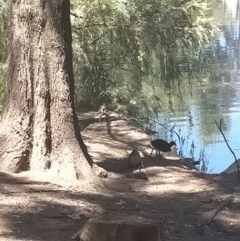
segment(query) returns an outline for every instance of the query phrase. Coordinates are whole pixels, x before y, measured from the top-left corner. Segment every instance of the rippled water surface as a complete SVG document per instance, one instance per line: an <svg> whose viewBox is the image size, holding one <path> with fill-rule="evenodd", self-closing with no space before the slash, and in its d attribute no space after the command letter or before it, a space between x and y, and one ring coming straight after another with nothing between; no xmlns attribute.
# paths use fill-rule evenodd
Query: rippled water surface
<svg viewBox="0 0 240 241"><path fill-rule="evenodd" d="M160 117L159 122L164 123L173 128L183 140L178 144L182 147L183 156L188 157L192 156L198 160L202 151L207 162L207 172L214 173L218 173L224 170L235 160L234 157L228 148L215 122L220 123L221 118L223 120L222 129L230 146L238 158L240 158L240 35L239 12L237 6L237 1L224 1L233 3L225 6L224 16L232 19L221 26L221 31L217 39L205 50L211 52L217 55L216 60L212 65L210 69L214 70L210 73L206 73L193 89L192 96L187 98L182 106L181 110L177 111L169 117ZM158 125L158 133L155 138L160 137L161 138L178 140L176 135L169 136L165 129Z"/></svg>

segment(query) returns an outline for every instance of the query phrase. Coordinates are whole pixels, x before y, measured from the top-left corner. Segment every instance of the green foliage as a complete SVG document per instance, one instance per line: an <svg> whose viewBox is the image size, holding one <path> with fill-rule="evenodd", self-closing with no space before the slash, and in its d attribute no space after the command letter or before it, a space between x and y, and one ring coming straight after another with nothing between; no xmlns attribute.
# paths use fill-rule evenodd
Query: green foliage
<svg viewBox="0 0 240 241"><path fill-rule="evenodd" d="M178 93L182 68L181 64L184 60L186 71L190 72L198 66L197 60L202 47L216 34L217 30L210 13L208 1L196 0L181 1L177 0L165 1L153 0L149 1L141 0L103 0L99 1L95 0L74 0L72 8L74 47L74 65L76 85L76 94L78 98L78 104L89 108L98 107L104 102L123 112L134 116L141 115L147 111L153 112L163 106L172 107L176 93Z"/></svg>
<svg viewBox="0 0 240 241"><path fill-rule="evenodd" d="M7 39L9 23L9 1L7 0L2 0L0 3L0 113L2 110L3 96L4 92L5 82L5 67L7 56L7 43L8 43Z"/></svg>
<svg viewBox="0 0 240 241"><path fill-rule="evenodd" d="M129 86L126 85L133 85L137 86L137 82L133 80L131 84L128 79L132 79L132 72L135 68L135 74L140 71L138 65L138 60L136 38L134 30L130 25L128 13L124 1L85 1L78 5L76 0L76 4L73 24L74 44L74 61L76 84L76 90L77 94L80 98L81 103L89 107L98 106L104 102L114 102L117 98L126 99L119 96L114 90L119 89L119 93ZM123 80L125 73L130 75L127 79ZM128 66L135 64L135 67Z"/></svg>
<svg viewBox="0 0 240 241"><path fill-rule="evenodd" d="M0 3L0 63L3 63L5 60L6 62L7 38L9 22L9 1L7 0L2 0Z"/></svg>
<svg viewBox="0 0 240 241"><path fill-rule="evenodd" d="M214 35L217 31L209 9L209 1L191 0L184 1L174 0L153 0L149 1L141 0L71 0L74 60L76 107L98 108L103 102L124 113L135 117L146 115L159 111L159 108L173 108L174 104L179 102L179 97L183 94L178 91L183 70L189 73L199 66L199 54L202 48ZM9 22L9 1L3 0L0 5L0 86L4 87L4 76L3 67L6 62L7 31Z"/></svg>

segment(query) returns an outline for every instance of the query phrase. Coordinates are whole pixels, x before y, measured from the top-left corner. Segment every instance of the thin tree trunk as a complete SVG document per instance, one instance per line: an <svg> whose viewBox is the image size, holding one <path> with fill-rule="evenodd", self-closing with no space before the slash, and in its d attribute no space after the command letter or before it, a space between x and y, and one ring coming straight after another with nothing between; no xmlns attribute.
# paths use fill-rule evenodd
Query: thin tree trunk
<svg viewBox="0 0 240 241"><path fill-rule="evenodd" d="M14 0L11 6L11 30L9 52L9 67L5 99L5 107L1 125L0 136L1 152L0 169L5 171L16 172L29 170L40 171L50 171L60 176L68 179L75 178L82 178L86 179L94 177L91 167L92 161L82 140L74 107L74 84L72 64L71 32L70 15L70 0Z"/></svg>

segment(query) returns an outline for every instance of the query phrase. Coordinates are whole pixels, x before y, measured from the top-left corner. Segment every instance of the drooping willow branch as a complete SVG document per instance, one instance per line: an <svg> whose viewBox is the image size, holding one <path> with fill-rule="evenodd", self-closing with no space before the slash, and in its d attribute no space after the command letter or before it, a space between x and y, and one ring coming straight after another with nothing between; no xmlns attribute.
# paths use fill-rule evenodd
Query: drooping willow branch
<svg viewBox="0 0 240 241"><path fill-rule="evenodd" d="M148 117L148 119L144 118L139 118L138 119L143 120L145 120L147 122L152 121L150 122L154 122L154 123L159 125L166 129L167 131L172 132L176 135L179 141L179 143L181 139L179 134L174 130L175 125L170 129L165 125L161 123L160 122L153 119L149 119ZM137 118L135 119L133 120L137 121L137 119Z"/></svg>
<svg viewBox="0 0 240 241"><path fill-rule="evenodd" d="M180 135L174 130L175 124L173 127L172 126L170 130L166 125L165 125L157 121L155 121L156 123L166 129L167 131L175 133L175 134L178 138L178 139L180 143Z"/></svg>
<svg viewBox="0 0 240 241"><path fill-rule="evenodd" d="M224 132L223 134L222 126L223 118L222 120L221 118L220 123L219 125L215 119L215 124L216 124L223 137L226 144L230 151L233 155L235 159L236 167L237 165L238 174L238 178L240 181L240 173L238 161L236 156L234 152L231 148L226 138Z"/></svg>

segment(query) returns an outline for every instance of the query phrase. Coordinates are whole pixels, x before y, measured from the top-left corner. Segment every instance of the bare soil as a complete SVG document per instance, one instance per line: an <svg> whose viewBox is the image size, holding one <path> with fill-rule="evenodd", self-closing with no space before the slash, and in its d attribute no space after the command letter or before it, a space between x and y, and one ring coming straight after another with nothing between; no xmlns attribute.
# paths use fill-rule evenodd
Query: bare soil
<svg viewBox="0 0 240 241"><path fill-rule="evenodd" d="M162 159L158 156L148 157L151 151L150 144L150 137L137 127L133 125L128 121L120 120L116 117L107 117L100 122L91 114L81 116L80 124L82 129L82 136L94 161L101 167L108 171L108 178L100 179L99 184L91 184L82 182L74 183L62 183L58 180L51 179L40 173L30 173L14 174L0 173L0 241L64 241L71 240L71 236L84 225L89 218L103 214L126 215L137 215L159 221L164 224L165 240L204 241L240 241L240 183L237 177L237 173L213 175L205 174L185 166L176 158L170 159ZM145 167L142 173L135 172L133 179L128 168L126 159L133 148L140 149L145 156L143 161Z"/></svg>

